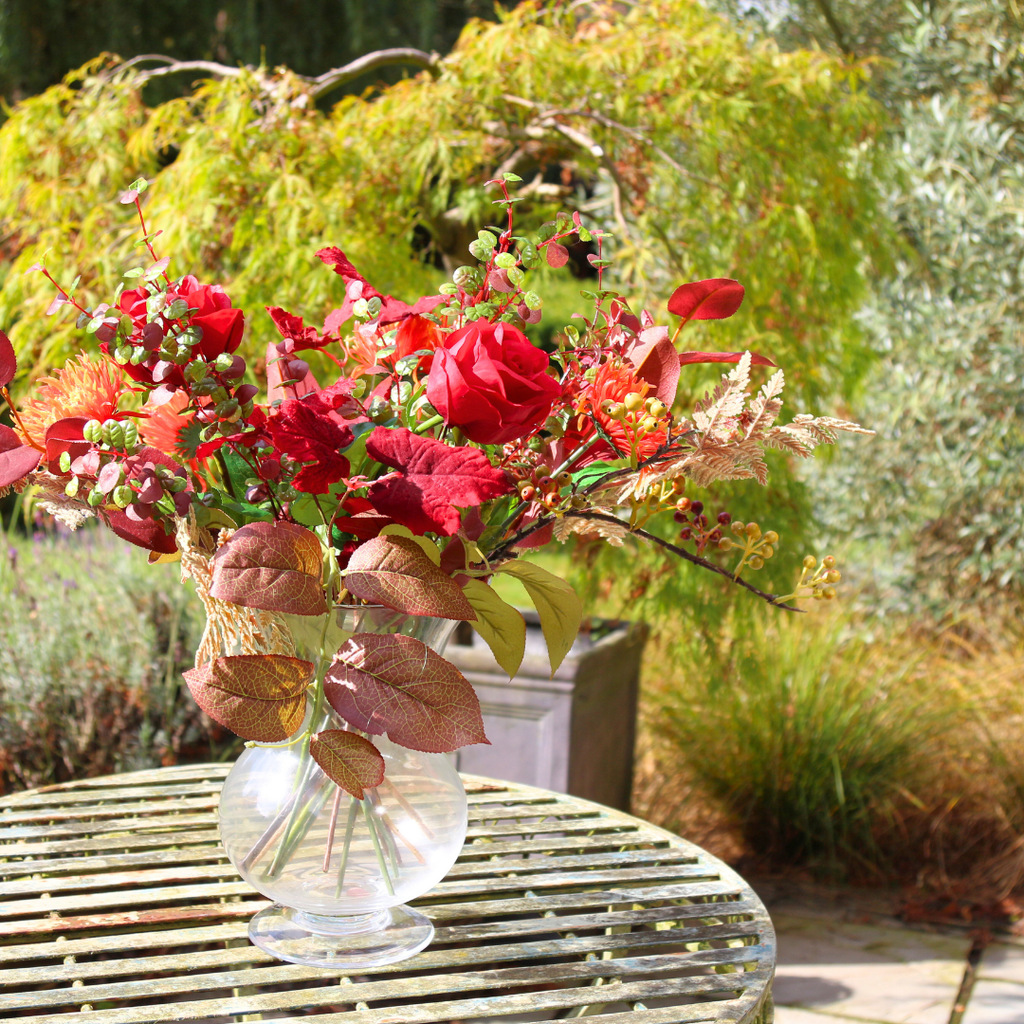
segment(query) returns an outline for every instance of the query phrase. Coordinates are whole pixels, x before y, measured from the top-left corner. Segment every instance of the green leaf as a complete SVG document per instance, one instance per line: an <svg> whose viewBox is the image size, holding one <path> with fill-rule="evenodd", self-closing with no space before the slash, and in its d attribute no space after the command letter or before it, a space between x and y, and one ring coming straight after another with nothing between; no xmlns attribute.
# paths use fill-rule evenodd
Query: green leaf
<svg viewBox="0 0 1024 1024"><path fill-rule="evenodd" d="M583 616L582 604L573 588L565 581L533 563L517 560L498 566L495 571L512 575L522 583L537 611L548 649L549 659L553 675L575 642Z"/></svg>
<svg viewBox="0 0 1024 1024"><path fill-rule="evenodd" d="M480 580L470 578L463 585L463 591L477 615L476 620L470 623L488 645L500 667L512 678L520 668L525 653L526 623L520 612L500 598L492 588Z"/></svg>
<svg viewBox="0 0 1024 1024"><path fill-rule="evenodd" d="M604 461L595 461L582 470L572 474L572 480L575 487L579 490L584 490L605 476L621 467L616 464Z"/></svg>

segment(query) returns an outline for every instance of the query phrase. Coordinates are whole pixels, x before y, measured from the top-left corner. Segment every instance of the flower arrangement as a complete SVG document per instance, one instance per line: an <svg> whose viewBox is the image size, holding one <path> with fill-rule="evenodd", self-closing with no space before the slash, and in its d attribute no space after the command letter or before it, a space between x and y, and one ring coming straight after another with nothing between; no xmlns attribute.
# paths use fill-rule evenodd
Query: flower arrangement
<svg viewBox="0 0 1024 1024"><path fill-rule="evenodd" d="M0 426L0 488L32 486L37 504L73 527L92 516L157 559L180 558L206 606L208 626L187 685L209 716L254 743L302 742L334 783L358 800L384 780L384 761L368 737L386 732L393 743L437 753L486 740L474 689L452 666L414 637L398 635L339 634L328 611L334 605L380 605L396 613L470 621L511 677L523 658L526 628L521 614L499 597L489 582L504 573L520 580L536 606L554 670L568 651L580 625L583 608L567 583L517 554L578 532L618 544L634 536L733 580L777 606L799 597L832 598L839 571L810 557L794 595L766 595L742 577L772 556L778 537L722 513L713 520L691 490L721 479L766 479L766 447L805 457L843 431L868 432L846 420L802 415L780 426L782 369L751 395L751 367L775 365L755 353L679 352L675 343L688 321L727 318L742 304L743 286L728 278L682 284L667 303L674 331L605 285L607 234L563 213L534 239L516 234L509 184L520 180L510 173L494 182L505 224L483 230L470 247L476 265L460 267L437 294L408 304L374 290L337 247L316 253L345 283L345 300L318 329L280 308L267 308L283 339L268 349L265 402L238 353L245 318L219 286L170 275L170 256L159 256L143 215L141 178L120 199L138 209L145 262L129 269L112 303L85 308L38 263L57 291L49 312L73 309L101 352L73 358L15 408L6 388L17 372L13 346L0 331L0 384L17 426ZM558 333L550 353L529 341L522 328L541 320L543 299L528 286L531 269L564 266L576 242L590 243L597 289L581 293L591 309ZM673 407L683 366L708 361L735 365L686 417ZM301 355L321 350L340 367L337 381L322 388ZM651 517L668 510L681 526L677 544L644 529ZM317 713L326 701L349 727L317 731ZM705 556L713 551L739 553L736 565L721 567Z"/></svg>

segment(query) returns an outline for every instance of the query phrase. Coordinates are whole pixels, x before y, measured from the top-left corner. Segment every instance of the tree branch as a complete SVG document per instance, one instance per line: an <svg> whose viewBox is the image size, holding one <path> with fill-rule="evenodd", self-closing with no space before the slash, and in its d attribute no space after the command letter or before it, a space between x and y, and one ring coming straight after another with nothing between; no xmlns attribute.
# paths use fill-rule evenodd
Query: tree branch
<svg viewBox="0 0 1024 1024"><path fill-rule="evenodd" d="M397 64L412 64L429 70L435 77L440 74L441 59L437 53L430 53L414 48L391 48L368 53L345 65L328 71L316 77L297 75L299 79L311 87L313 97L317 98L361 75L380 67ZM251 65L234 67L210 61L179 61L165 55L149 54L135 57L118 66L118 71L149 61L162 61L167 66L148 69L139 73L144 81L172 74L193 71L202 71L218 77L237 77L245 71L253 72L258 70Z"/></svg>
<svg viewBox="0 0 1024 1024"><path fill-rule="evenodd" d="M839 48L846 57L853 59L857 56L848 45L843 29L833 11L829 0L816 0L816 3L827 23Z"/></svg>
<svg viewBox="0 0 1024 1024"><path fill-rule="evenodd" d="M643 529L633 528L628 532L653 543L689 562L722 576L732 583L745 589L766 601L770 606L803 613L803 609L780 601L777 596L763 591L740 578L736 578L733 573L702 557L692 553ZM554 522L559 517L552 515L545 517L540 517L529 526L518 532L502 544L489 556L488 561L492 562L501 559L523 540L535 532ZM579 519L609 523L621 527L626 525L617 517L602 513L581 511L565 513L564 518Z"/></svg>

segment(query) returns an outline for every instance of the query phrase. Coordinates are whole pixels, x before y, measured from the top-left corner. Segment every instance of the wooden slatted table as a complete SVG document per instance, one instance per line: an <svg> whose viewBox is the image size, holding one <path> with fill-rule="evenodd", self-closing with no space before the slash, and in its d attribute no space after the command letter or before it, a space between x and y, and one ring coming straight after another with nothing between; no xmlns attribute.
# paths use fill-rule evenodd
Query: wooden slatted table
<svg viewBox="0 0 1024 1024"><path fill-rule="evenodd" d="M177 767L88 780L0 797L0 1018L40 1024L78 1017L92 1024L141 1024L167 1021L304 1020L313 1014L318 1024L390 1024L443 1021L542 1020L589 1015L606 1024L671 1024L704 1021L771 1021L769 989L775 960L773 927L760 900L736 873L701 849L638 819L577 798L466 775L471 824L463 853L446 879L416 904L438 927L434 943L411 960L355 976L278 962L247 942L246 922L268 902L237 877L217 839L216 808L225 765Z"/></svg>

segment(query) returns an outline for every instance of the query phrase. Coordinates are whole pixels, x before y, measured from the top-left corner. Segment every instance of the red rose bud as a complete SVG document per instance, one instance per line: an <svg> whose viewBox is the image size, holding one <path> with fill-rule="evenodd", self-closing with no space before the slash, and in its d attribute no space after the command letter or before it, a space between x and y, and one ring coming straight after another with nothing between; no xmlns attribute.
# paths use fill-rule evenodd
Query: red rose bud
<svg viewBox="0 0 1024 1024"><path fill-rule="evenodd" d="M427 398L449 425L459 427L468 439L483 444L503 444L527 436L546 420L562 387L547 374L549 358L512 325L478 320L452 333L435 353L427 383Z"/></svg>

